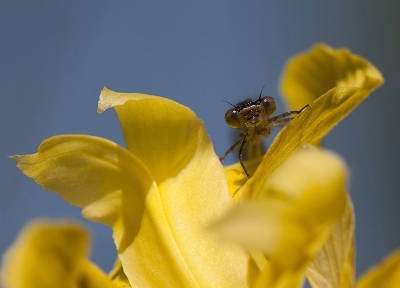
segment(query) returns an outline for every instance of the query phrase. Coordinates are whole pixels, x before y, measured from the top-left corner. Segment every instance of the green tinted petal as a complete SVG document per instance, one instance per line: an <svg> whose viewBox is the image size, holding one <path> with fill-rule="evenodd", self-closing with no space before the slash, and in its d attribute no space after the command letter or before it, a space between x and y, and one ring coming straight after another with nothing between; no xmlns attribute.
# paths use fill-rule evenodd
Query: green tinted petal
<svg viewBox="0 0 400 288"><path fill-rule="evenodd" d="M37 221L27 226L20 234L17 240L7 251L4 256L1 272L1 279L4 287L21 288L33 288L37 287L44 288L63 287L67 288L74 287L94 287L114 287L108 277L94 265L86 260L88 245L88 237L87 232L78 225L71 222L61 222Z"/></svg>
<svg viewBox="0 0 400 288"><path fill-rule="evenodd" d="M306 275L312 287L324 287L328 285L333 288L347 287L349 288L354 287L354 279L355 275L354 264L354 255L355 251L354 242L354 216L353 207L349 196L347 199L347 203L344 211L341 217L336 222L327 240L319 251L314 256L313 260L307 268Z"/></svg>
<svg viewBox="0 0 400 288"><path fill-rule="evenodd" d="M295 56L289 60L282 77L282 91L289 105L290 110L299 110L307 104L311 103L329 90L335 87L355 87L369 89L369 93L384 82L383 78L381 74L372 64L362 57L351 53L349 49L341 49L335 50L324 44L318 44L309 51ZM359 102L368 95L368 93L358 100Z"/></svg>
<svg viewBox="0 0 400 288"><path fill-rule="evenodd" d="M400 287L400 250L397 250L388 256L379 264L375 267L372 268L364 274L361 277L357 283L356 288L373 288L377 287L382 288L389 288Z"/></svg>

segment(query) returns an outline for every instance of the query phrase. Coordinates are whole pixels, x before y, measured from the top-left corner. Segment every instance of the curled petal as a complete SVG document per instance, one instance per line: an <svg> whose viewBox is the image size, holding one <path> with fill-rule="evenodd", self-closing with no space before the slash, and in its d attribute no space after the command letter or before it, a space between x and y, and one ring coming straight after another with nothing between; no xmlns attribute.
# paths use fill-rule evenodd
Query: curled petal
<svg viewBox="0 0 400 288"><path fill-rule="evenodd" d="M123 132L127 148L132 153L141 160L144 164L151 172L158 184L169 178L175 177L183 169L188 165L194 155L197 151L199 145L206 147L212 145L205 133L203 124L190 109L173 101L168 99L150 95L135 93L120 93L104 88L101 93L99 103L99 111L101 111L106 107L114 107L119 119Z"/></svg>
<svg viewBox="0 0 400 288"><path fill-rule="evenodd" d="M335 50L327 45L323 44L318 44L309 51L295 56L289 60L286 68L283 74L281 88L291 110L297 110L311 103L329 90L335 87L352 87L365 88L371 90L382 84L384 80L379 70L364 58L360 56L353 54L347 49L341 49Z"/></svg>
<svg viewBox="0 0 400 288"><path fill-rule="evenodd" d="M256 182L266 178L287 158L300 146L304 143L309 143L317 146L321 141L332 128L358 105L360 100L364 98L372 91L371 89L357 88L336 88L332 89L316 100L298 116L294 119L277 135L263 159L258 168L255 172L253 178L248 181L248 187L243 191L239 191L240 194L244 193L242 197L251 198L257 198L258 190L251 188Z"/></svg>
<svg viewBox="0 0 400 288"><path fill-rule="evenodd" d="M144 209L144 199L152 186L153 179L144 165L131 153L113 142L102 138L84 135L59 135L47 139L41 143L37 153L28 155L17 155L10 157L17 162L17 166L26 175L32 178L45 189L56 192L65 200L71 204L83 208L83 213L86 218L111 226L115 223L120 215L121 203L121 194L124 190L134 198L130 204L132 213L136 213L136 223L130 228L134 231L139 230L141 215Z"/></svg>

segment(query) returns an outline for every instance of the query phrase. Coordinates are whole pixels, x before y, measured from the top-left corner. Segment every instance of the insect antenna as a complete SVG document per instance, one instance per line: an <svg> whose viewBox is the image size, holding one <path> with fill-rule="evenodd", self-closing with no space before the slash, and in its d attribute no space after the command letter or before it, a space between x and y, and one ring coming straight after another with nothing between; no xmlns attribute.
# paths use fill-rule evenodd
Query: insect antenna
<svg viewBox="0 0 400 288"><path fill-rule="evenodd" d="M237 107L233 104L227 101L223 100L222 101L229 104L235 108Z"/></svg>
<svg viewBox="0 0 400 288"><path fill-rule="evenodd" d="M261 99L263 90L265 87L265 83L261 91L259 97L259 101Z"/></svg>

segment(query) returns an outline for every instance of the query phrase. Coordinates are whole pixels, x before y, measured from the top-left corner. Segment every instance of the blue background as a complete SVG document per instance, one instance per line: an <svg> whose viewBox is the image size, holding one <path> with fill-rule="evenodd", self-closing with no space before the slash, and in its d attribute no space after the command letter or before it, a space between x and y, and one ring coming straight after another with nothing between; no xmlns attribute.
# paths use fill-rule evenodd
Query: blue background
<svg viewBox="0 0 400 288"><path fill-rule="evenodd" d="M247 96L257 96L265 83L264 93L279 98L278 85L283 66L288 57L309 48L318 41L323 41L334 47L344 46L367 58L383 72L386 82L328 135L324 144L344 157L351 171L350 193L354 202L356 215L357 274L361 273L391 251L400 246L399 214L400 192L400 135L399 131L400 49L400 5L400 1L351 1L345 0L323 1L142 1L1 1L0 8L0 118L0 178L0 254L10 245L20 230L30 219L38 217L75 218L89 226L93 236L92 259L107 271L112 267L116 254L109 228L82 220L79 209L66 204L56 195L43 190L18 170L7 155L35 153L42 140L56 134L79 133L101 136L125 145L115 112L109 111L101 115L96 113L98 97L103 85L115 91L140 92L164 96L190 107L204 122L219 156L232 144L232 135L222 116L230 106L220 100L235 102ZM286 110L280 98L278 113ZM230 156L224 163L233 163L236 157Z"/></svg>

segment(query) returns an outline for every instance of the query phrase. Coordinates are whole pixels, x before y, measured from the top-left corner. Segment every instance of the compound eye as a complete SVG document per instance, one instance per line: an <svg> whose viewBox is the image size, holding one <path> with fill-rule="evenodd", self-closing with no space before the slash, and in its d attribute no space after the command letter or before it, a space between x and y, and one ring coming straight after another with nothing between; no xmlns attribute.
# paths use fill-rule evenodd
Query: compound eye
<svg viewBox="0 0 400 288"><path fill-rule="evenodd" d="M268 116L272 115L276 110L277 108L277 104L274 98L269 96L266 96L262 98L262 100L261 105L264 110Z"/></svg>
<svg viewBox="0 0 400 288"><path fill-rule="evenodd" d="M240 122L239 117L240 117L240 113L234 109L230 109L226 112L225 116L225 120L228 125L233 128L237 128L240 126Z"/></svg>

